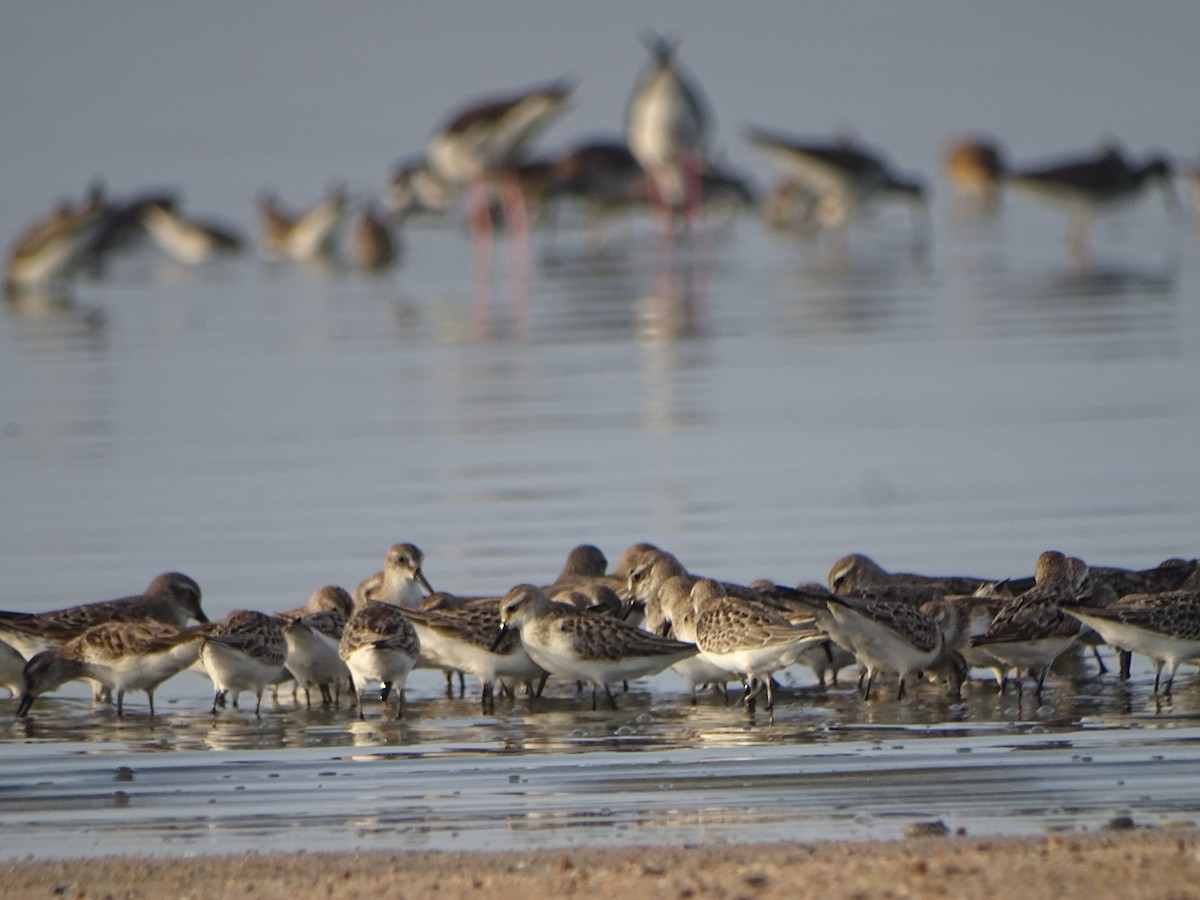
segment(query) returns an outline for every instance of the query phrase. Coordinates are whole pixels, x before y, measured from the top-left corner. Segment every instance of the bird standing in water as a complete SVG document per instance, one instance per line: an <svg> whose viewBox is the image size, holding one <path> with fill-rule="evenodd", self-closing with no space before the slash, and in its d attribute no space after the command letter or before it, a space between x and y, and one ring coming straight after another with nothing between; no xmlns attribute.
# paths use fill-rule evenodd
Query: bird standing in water
<svg viewBox="0 0 1200 900"><path fill-rule="evenodd" d="M1092 219L1096 214L1134 201L1152 184L1159 184L1169 213L1178 215L1182 208L1171 183L1172 167L1164 157L1156 156L1139 165L1131 162L1119 147L1110 145L1095 153L1062 160L1046 165L1014 169L1007 174L1006 181L1036 198L1063 207L1069 212L1073 223L1068 239L1070 250L1077 259L1086 259L1088 238Z"/></svg>
<svg viewBox="0 0 1200 900"><path fill-rule="evenodd" d="M665 231L673 233L673 218L681 210L687 222L691 222L701 209L702 179L712 127L712 116L700 88L675 63L676 45L655 34L645 40L652 62L639 79L629 103L626 126L629 149L645 171L654 205Z"/></svg>
<svg viewBox="0 0 1200 900"><path fill-rule="evenodd" d="M491 263L493 226L488 189L494 185L498 190L505 223L523 244L528 241L528 223L523 194L513 172L524 151L566 107L573 87L564 81L474 102L454 114L429 140L427 166L442 182L468 189L469 222L478 261Z"/></svg>

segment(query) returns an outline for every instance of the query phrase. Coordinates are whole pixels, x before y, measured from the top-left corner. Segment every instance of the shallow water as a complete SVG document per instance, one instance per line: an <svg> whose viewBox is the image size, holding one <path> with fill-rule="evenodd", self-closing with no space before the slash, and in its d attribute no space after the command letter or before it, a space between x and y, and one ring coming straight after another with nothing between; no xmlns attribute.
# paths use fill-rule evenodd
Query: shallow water
<svg viewBox="0 0 1200 900"><path fill-rule="evenodd" d="M1196 557L1200 523L1200 247L1191 221L1172 222L1152 199L1098 225L1088 262L1068 258L1062 218L1013 197L996 222L969 221L941 190L928 254L914 253L904 219L886 215L853 233L844 253L771 235L749 217L663 261L646 220L615 228L599 253L578 232L537 236L532 281L523 304L503 246L492 280L477 283L464 237L453 225L409 228L405 265L382 279L338 269L271 268L250 257L189 270L147 252L115 260L103 278L80 282L66 304L9 303L0 316L0 607L41 610L133 592L167 568L195 576L213 617L239 607L290 609L325 582L354 586L397 540L420 544L435 588L473 594L552 578L572 544L594 542L612 558L642 539L672 550L693 570L731 580L820 581L838 556L863 550L891 569L1025 576L1040 551L1057 547L1096 564L1147 567L1169 556ZM1154 704L1144 661L1127 687L1085 664L1051 680L1044 707L997 698L982 681L952 706L930 685L904 704L800 687L767 719L709 697L691 706L670 673L636 686L615 711L593 712L567 688L532 712L525 701L483 717L472 699L445 700L436 674L415 676L404 723L271 706L258 721L244 710L209 715L207 681L188 673L164 686L155 722L137 699L121 723L75 688L40 701L28 723L0 716L0 856L334 847L436 848L890 836L932 818L973 834L1097 828L1118 814L1146 823L1192 820L1200 810L1193 772L1200 698L1189 670L1169 704ZM163 40L152 53L135 52L136 34L184 32L147 10L139 29L117 30L66 119L37 117L67 101L59 80L1 79L14 173L0 183L0 233L7 243L31 214L101 171L117 192L165 180L184 187L190 208L248 222L254 192L271 183L299 203L338 172L375 191L391 159L418 145L440 113L481 80L415 99L382 134L343 102L362 88L353 67L260 80L243 54L159 111L146 87L162 47L199 72L218 56ZM729 58L718 23L687 28L686 57L712 87L732 147L744 118L821 132L840 108L933 183L940 143L978 115L967 94L986 87L1017 153L1089 144L1102 127L1189 153L1195 138L1161 90L1164 72L1195 85L1197 58L1166 16L1140 25L1169 32L1129 45L1103 29L1073 48L1024 48L1030 78L1069 62L1079 81L1047 79L1044 92L966 67L935 21L903 23L923 51L896 66L896 103L860 78L837 79L828 109L793 113L791 82ZM614 66L600 34L584 58L580 107L557 136L610 126L640 60L633 14L616 24L629 69ZM862 31L851 17L760 35L806 65L839 40L867 55L890 45L893 23ZM37 35L68 58L100 24L85 5L69 34L31 8L0 39ZM365 27L298 17L289 27L289 52ZM538 70L504 75L514 85L562 70L563 36L532 42ZM277 113L303 86L320 129L311 135ZM219 147L191 112L230 98ZM1116 41L1131 57L1115 85L1111 54L1085 55ZM391 108L395 88L371 84L362 109ZM31 67L46 54L6 45L6 65ZM254 31L209 26L235 49ZM765 180L767 169L740 146L732 157ZM1057 113L1068 98L1078 104L1079 135ZM69 124L102 136L94 146L68 140ZM938 95L921 65L957 79Z"/></svg>
<svg viewBox="0 0 1200 900"><path fill-rule="evenodd" d="M1095 830L1122 816L1144 826L1192 823L1200 813L1200 790L1190 776L1200 758L1200 686L1189 683L1164 705L1153 701L1148 677L1121 684L1082 671L1053 677L1043 703L999 696L983 682L971 685L961 703L952 703L933 685L923 685L904 703L884 697L864 705L852 688L793 687L770 713L751 714L712 695L690 704L669 672L620 696L618 709L591 712L586 699L562 687L532 707L524 698L481 716L475 700L440 697L440 674L418 672L410 688L405 720L382 718L373 703L364 722L346 710L304 710L285 698L256 718L249 710L227 710L214 717L174 682L154 721L135 709L122 721L84 699L44 699L28 721L8 720L0 731L6 775L0 794L0 821L7 835L0 857L67 856L130 852L168 854L284 849L504 849L591 845L892 838L934 820L973 835Z"/></svg>

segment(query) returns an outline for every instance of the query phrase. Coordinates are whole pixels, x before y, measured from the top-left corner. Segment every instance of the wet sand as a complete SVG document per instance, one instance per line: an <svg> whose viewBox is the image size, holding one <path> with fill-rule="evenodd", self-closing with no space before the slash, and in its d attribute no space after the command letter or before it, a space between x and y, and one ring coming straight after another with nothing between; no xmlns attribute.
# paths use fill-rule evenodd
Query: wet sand
<svg viewBox="0 0 1200 900"><path fill-rule="evenodd" d="M482 896L493 898L583 895L600 898L629 896L632 890L670 897L812 896L821 898L939 896L1018 898L1022 900L1151 896L1200 897L1200 831L1189 829L1124 830L1034 838L922 837L895 842L702 846L540 851L525 853L454 853L278 854L179 859L114 858L74 861L0 864L5 897L180 897L251 896L256 898Z"/></svg>

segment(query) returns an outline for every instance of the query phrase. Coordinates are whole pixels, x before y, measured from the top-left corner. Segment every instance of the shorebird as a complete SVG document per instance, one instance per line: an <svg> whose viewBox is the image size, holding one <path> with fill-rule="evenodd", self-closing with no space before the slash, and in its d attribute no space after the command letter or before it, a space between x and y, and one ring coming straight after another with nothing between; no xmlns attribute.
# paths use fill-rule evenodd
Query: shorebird
<svg viewBox="0 0 1200 900"><path fill-rule="evenodd" d="M350 594L338 585L325 585L316 589L310 596L308 601L303 605L280 614L289 618L297 618L316 613L329 612L341 613L342 624L354 609L354 601Z"/></svg>
<svg viewBox="0 0 1200 900"><path fill-rule="evenodd" d="M127 691L146 691L150 716L154 717L154 691L162 682L195 663L201 643L213 625L205 625L183 628L150 620L140 621L109 621L94 625L62 645L34 655L25 666L17 716L25 716L38 696L73 680L86 679L99 683L116 695L117 717L124 716L124 697Z"/></svg>
<svg viewBox="0 0 1200 900"><path fill-rule="evenodd" d="M5 272L5 287L10 293L53 289L59 287L78 271L84 259L85 252L101 226L107 208L101 187L94 185L84 202L76 206L64 201L48 215L32 223L18 237L10 249Z"/></svg>
<svg viewBox="0 0 1200 900"><path fill-rule="evenodd" d="M272 192L264 192L258 200L263 256L269 260L311 261L332 256L336 234L346 206L346 195L343 188L338 187L299 214L284 209Z"/></svg>
<svg viewBox="0 0 1200 900"><path fill-rule="evenodd" d="M582 142L557 157L553 165L553 177L548 193L551 200L572 199L584 205L589 220L593 222L610 213L628 208L646 199L646 178L644 170L623 139L600 138Z"/></svg>
<svg viewBox="0 0 1200 900"><path fill-rule="evenodd" d="M1200 559L1185 559L1166 559L1154 568L1134 570L1124 568L1097 566L1089 568L1090 580L1099 589L1108 589L1117 600L1131 594L1153 594L1182 589L1200 588ZM1120 662L1120 673L1123 678L1130 678L1131 652L1118 646L1117 651Z"/></svg>
<svg viewBox="0 0 1200 900"><path fill-rule="evenodd" d="M925 190L917 180L899 174L874 150L850 139L832 140L808 140L753 126L745 135L750 144L764 151L772 157L785 175L811 197L810 214L821 229L842 233L851 220L865 213L877 200L894 199L908 204L913 210L914 239L922 246L926 240L927 222Z"/></svg>
<svg viewBox="0 0 1200 900"><path fill-rule="evenodd" d="M403 696L407 678L420 657L421 649L416 631L399 606L389 602L367 601L356 609L345 626L339 647L339 655L349 669L355 690L359 719L365 718L364 705L365 692L370 683L380 683L383 689L381 698L385 704L390 694L395 692L397 704L396 718L403 718Z"/></svg>
<svg viewBox="0 0 1200 900"><path fill-rule="evenodd" d="M112 254L137 248L149 238L143 215L150 206L161 206L169 210L175 210L180 202L177 190L166 188L150 188L137 191L126 198L105 198L105 209L98 227L85 249L84 267L90 271L100 272Z"/></svg>
<svg viewBox="0 0 1200 900"><path fill-rule="evenodd" d="M656 674L676 662L697 653L694 645L658 637L612 617L583 613L571 606L555 602L539 588L524 583L511 589L500 602L501 627L496 646L510 630L519 630L522 642L531 659L552 675L590 682L592 686L592 708L597 708L597 687L602 685L612 708L617 708L608 684Z"/></svg>
<svg viewBox="0 0 1200 900"><path fill-rule="evenodd" d="M928 589L932 595L925 599L933 599L937 596L971 594L985 588L1002 590L1013 596L1033 586L1034 579L1016 579L1000 582L990 579L972 576L943 576L888 572L869 557L862 554L854 553L843 557L833 564L828 575L828 586L834 593L846 593L858 588L869 588L905 586Z"/></svg>
<svg viewBox="0 0 1200 900"><path fill-rule="evenodd" d="M1112 646L1145 655L1154 661L1156 672L1154 693L1158 694L1161 686L1165 694L1170 695L1175 675L1181 662L1200 657L1200 593L1194 590L1175 590L1152 594L1129 594L1110 606L1095 608L1065 608L1063 612L1095 630ZM1167 670L1166 684L1160 685L1164 666Z"/></svg>
<svg viewBox="0 0 1200 900"><path fill-rule="evenodd" d="M822 585L815 583L802 583L789 587L762 579L751 582L748 587L762 598L756 602L764 604L777 615L781 615L790 621L801 621L814 614L814 609L825 607L829 591ZM842 669L857 664L856 656L831 637L829 641L802 653L797 662L811 669L820 687L838 684L838 674Z"/></svg>
<svg viewBox="0 0 1200 900"><path fill-rule="evenodd" d="M1022 673L1032 669L1036 682L1036 696L1040 699L1045 678L1051 665L1080 635L1080 623L1065 614L1062 607L1076 604L1075 583L1080 580L1078 570L1073 574L1071 565L1061 552L1046 551L1036 560L1035 586L1003 605L986 631L971 640L972 647L981 647L1002 663L1016 669L1019 696L1023 688Z"/></svg>
<svg viewBox="0 0 1200 900"><path fill-rule="evenodd" d="M529 146L565 109L573 87L564 81L471 102L451 116L431 137L427 149L427 162L438 181L468 190L468 219L477 252L490 251L492 228L488 185L499 181L499 195L506 225L522 240L528 240L528 218L523 194L513 175L513 169Z"/></svg>
<svg viewBox="0 0 1200 900"><path fill-rule="evenodd" d="M328 706L334 699L331 687L336 688L351 677L348 668L338 655L338 646L346 619L342 618L340 628L334 620L339 614L327 611L292 619L281 619L280 623L287 647L285 668L305 694L306 707L311 709L311 688L315 686L320 690L323 702Z"/></svg>
<svg viewBox="0 0 1200 900"><path fill-rule="evenodd" d="M995 678L998 690L1003 691L1010 666L990 653L985 645L976 646L972 640L983 635L1002 609L1014 599L1011 595L999 592L986 585L973 594L946 596L941 602L946 621L944 629L946 647L960 654L970 667L990 670ZM921 606L926 613L935 611L925 606Z"/></svg>
<svg viewBox="0 0 1200 900"><path fill-rule="evenodd" d="M910 602L888 600L887 589L881 589L876 599L846 597L835 594L829 595L824 611L818 611L817 621L837 641L851 650L867 670L862 699L869 700L872 686L877 675L883 672L895 672L899 679L897 700L903 699L908 681L916 673L939 664L944 656L946 618L940 608L919 609Z"/></svg>
<svg viewBox="0 0 1200 900"><path fill-rule="evenodd" d="M200 648L199 658L212 683L214 691L213 715L223 705L226 692L233 691L232 706L238 706L237 694L242 691L252 691L256 698L255 715L259 717L263 691L282 676L287 656L287 642L280 624L274 618L258 611L237 610L211 626Z"/></svg>
<svg viewBox="0 0 1200 900"><path fill-rule="evenodd" d="M7 643L0 641L0 686L9 690L11 696L16 697L21 688L23 671L26 663L25 657Z"/></svg>
<svg viewBox="0 0 1200 900"><path fill-rule="evenodd" d="M694 579L686 576L677 576L667 580L647 603L644 627L651 633L696 645L696 611L692 593ZM743 679L741 674L720 666L699 653L673 664L670 668L684 679L692 702L696 702L697 690L709 685L720 686L723 694L728 681Z"/></svg>
<svg viewBox="0 0 1200 900"><path fill-rule="evenodd" d="M422 570L425 555L416 545L409 543L400 543L392 546L387 552L383 570L372 575L360 582L355 591L356 606L370 600L411 608L419 608L424 599L422 588L432 594L433 590Z"/></svg>
<svg viewBox="0 0 1200 900"><path fill-rule="evenodd" d="M42 613L0 612L0 638L28 659L39 652L64 643L94 625L110 621L128 622L148 619L181 627L191 618L203 623L209 621L200 606L201 596L200 588L193 579L180 573L168 572L155 577L142 594L118 599L80 605Z"/></svg>
<svg viewBox="0 0 1200 900"><path fill-rule="evenodd" d="M320 689L324 704L334 701L342 683L349 678L349 671L338 655L338 649L345 626L353 609L353 600L345 590L336 585L325 585L314 591L306 605L278 616L288 647L286 669L294 678L297 688L304 688L307 706L311 708L310 690L314 685ZM333 697L330 691L331 684L334 688Z"/></svg>
<svg viewBox="0 0 1200 900"><path fill-rule="evenodd" d="M437 173L425 156L403 160L395 166L389 179L386 203L399 222L404 222L411 216L434 216L446 213L452 206L455 194L455 186L449 183Z"/></svg>
<svg viewBox="0 0 1200 900"><path fill-rule="evenodd" d="M804 621L790 620L761 605L725 593L720 584L709 579L702 579L693 588L691 597L695 614L695 641L702 657L720 669L738 674L745 687L744 702L751 706L758 695L765 690L768 710L774 707L772 674L797 662L806 651L828 641L829 635L818 627L814 615Z"/></svg>
<svg viewBox="0 0 1200 900"><path fill-rule="evenodd" d="M1006 168L1004 154L998 142L988 137L978 136L968 136L956 140L948 146L943 157L943 165L946 176L952 186L964 199L977 206L980 211L986 214L994 213L999 204L1001 187Z"/></svg>
<svg viewBox="0 0 1200 900"><path fill-rule="evenodd" d="M1091 221L1097 214L1132 202L1153 184L1160 187L1168 212L1177 215L1182 208L1172 186L1172 166L1165 157L1155 156L1140 164L1132 163L1118 146L1109 145L1094 153L1083 154L1051 162L1012 169L1007 173L1006 182L1036 198L1066 209L1073 222L1068 238L1069 247L1076 256L1085 256Z"/></svg>
<svg viewBox="0 0 1200 900"><path fill-rule="evenodd" d="M699 213L701 201L701 178L707 156L713 121L707 102L697 83L683 72L675 60L677 45L657 35L652 35L643 40L652 60L637 81L628 106L626 121L626 133L629 149L646 174L653 203L665 227L669 227L673 216L681 210L689 222Z"/></svg>
<svg viewBox="0 0 1200 900"><path fill-rule="evenodd" d="M352 228L349 241L350 259L355 266L364 271L379 271L390 267L398 258L398 243L392 232L391 225L386 216L371 203L366 205L359 214Z"/></svg>
<svg viewBox="0 0 1200 900"><path fill-rule="evenodd" d="M560 572L553 583L542 588L552 597L571 592L579 594L585 598L589 608L611 611L614 602L619 605L618 615L622 615L627 611L622 596L628 593L628 579L615 574L607 574L608 562L603 552L593 545L578 545L571 550Z"/></svg>
<svg viewBox="0 0 1200 900"><path fill-rule="evenodd" d="M184 216L170 205L159 203L150 203L141 208L140 215L144 227L156 244L173 258L183 263L196 264L204 262L222 254L233 254L241 252L244 243L242 237L233 229L221 223Z"/></svg>
<svg viewBox="0 0 1200 900"><path fill-rule="evenodd" d="M482 708L485 713L495 711L494 690L497 683L509 685L543 680L547 672L531 659L516 630L501 634L500 598L475 598L467 601L444 594L433 594L420 610L404 610L418 635L423 657L449 670L468 672L478 678L481 684Z"/></svg>

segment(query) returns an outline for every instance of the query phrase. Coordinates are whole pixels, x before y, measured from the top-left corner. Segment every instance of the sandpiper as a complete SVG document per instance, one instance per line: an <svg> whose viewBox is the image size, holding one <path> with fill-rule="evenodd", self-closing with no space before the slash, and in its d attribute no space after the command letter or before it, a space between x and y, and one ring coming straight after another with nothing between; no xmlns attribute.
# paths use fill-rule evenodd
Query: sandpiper
<svg viewBox="0 0 1200 900"><path fill-rule="evenodd" d="M10 293L54 289L70 278L79 268L86 250L102 223L106 208L102 188L94 187L83 203L75 206L65 202L56 207L50 214L34 222L21 233L10 249L5 274L5 286Z"/></svg>
<svg viewBox="0 0 1200 900"><path fill-rule="evenodd" d="M793 587L778 584L765 579L750 582L748 587L761 597L760 602L765 604L775 613L791 621L801 622L827 603L828 590L822 585L815 583L801 583ZM830 636L830 640L801 654L797 662L810 668L817 680L818 686L837 685L839 671L857 663L856 656Z"/></svg>
<svg viewBox="0 0 1200 900"><path fill-rule="evenodd" d="M196 659L201 643L212 626L205 625L183 628L150 620L138 621L107 621L92 626L62 645L35 654L25 665L17 716L25 716L38 696L53 690L70 680L87 679L98 683L116 694L117 717L124 716L124 696L127 691L145 690L148 698L150 715L154 716L154 691L161 683L191 665Z"/></svg>
<svg viewBox="0 0 1200 900"><path fill-rule="evenodd" d="M9 690L11 696L16 697L21 688L23 671L27 660L15 648L0 640L0 686Z"/></svg>
<svg viewBox="0 0 1200 900"><path fill-rule="evenodd" d="M177 211L173 206L161 203L151 203L143 207L140 212L141 220L154 242L174 259L187 264L198 264L223 254L233 254L241 252L244 242L242 236L225 224L186 216Z"/></svg>
<svg viewBox="0 0 1200 900"><path fill-rule="evenodd" d="M625 604L622 595L628 594L628 579L615 574L607 574L608 562L602 551L593 545L577 545L570 552L561 570L553 583L544 587L547 594L553 597L560 594L571 593L584 595L588 601L588 609L612 611L614 600L620 607L619 614L625 614Z"/></svg>
<svg viewBox="0 0 1200 900"><path fill-rule="evenodd" d="M1014 596L1033 586L1034 578L1009 579L1001 582L976 576L947 576L892 572L886 570L865 554L854 553L843 557L833 564L828 575L828 587L836 593L846 593L858 588L867 588L909 586L929 589L930 595L924 599L934 599L939 596L972 594L981 590Z"/></svg>
<svg viewBox="0 0 1200 900"><path fill-rule="evenodd" d="M295 617L279 616L287 648L286 671L290 673L298 686L304 690L307 709L311 707L310 689L315 686L321 691L323 702L327 705L333 701L331 687L335 690L350 677L349 670L338 654L338 646L348 618L340 609L330 609Z"/></svg>
<svg viewBox="0 0 1200 900"><path fill-rule="evenodd" d="M1088 233L1094 215L1133 202L1151 185L1159 185L1169 212L1177 215L1182 208L1172 186L1172 166L1165 157L1153 156L1141 164L1132 163L1118 146L1108 145L1096 152L1076 155L1048 163L1015 168L1007 173L1006 182L1036 198L1066 208L1073 222L1067 241L1074 255L1086 256Z"/></svg>
<svg viewBox="0 0 1200 900"><path fill-rule="evenodd" d="M946 618L938 608L923 610L906 601L888 600L886 590L881 590L876 598L870 599L830 594L824 612L818 612L818 622L833 634L836 640L843 641L867 669L862 699L869 700L873 682L879 673L895 672L899 679L897 700L903 699L909 679L917 673L939 663L944 655ZM826 627L835 622L836 627Z"/></svg>
<svg viewBox="0 0 1200 900"><path fill-rule="evenodd" d="M403 695L407 678L419 659L421 650L416 630L396 603L367 601L356 609L346 624L339 647L339 655L349 668L355 689L360 720L364 718L364 694L370 683L380 683L383 689L381 697L385 704L391 692L396 694L397 707L396 718L403 718Z"/></svg>
<svg viewBox="0 0 1200 900"><path fill-rule="evenodd" d="M109 621L135 621L147 619L182 627L191 618L203 623L208 621L200 605L201 593L198 584L188 576L175 572L167 572L155 577L142 594L119 599L86 604L42 613L0 612L0 638L28 659L40 651L62 644L94 625Z"/></svg>
<svg viewBox="0 0 1200 900"><path fill-rule="evenodd" d="M263 691L283 674L287 655L287 642L279 623L274 617L255 611L237 610L212 625L200 647L199 658L212 682L214 693L213 714L223 705L226 692L233 692L233 707L238 705L237 696L240 691L252 691L256 698L255 715L259 717Z"/></svg>
<svg viewBox="0 0 1200 900"><path fill-rule="evenodd" d="M494 690L497 683L511 685L542 680L546 673L544 669L532 661L516 630L501 635L500 598L479 598L466 602L455 602L447 595L433 594L421 610L405 610L405 614L413 624L419 639L423 657L445 668L471 673L480 680L483 712L494 711Z"/></svg>
<svg viewBox="0 0 1200 900"><path fill-rule="evenodd" d="M1014 599L1011 595L998 592L986 586L975 593L967 595L948 595L941 602L946 621L944 631L947 648L962 655L970 667L990 670L995 678L998 690L1003 690L1010 666L990 653L985 645L974 645L973 639L984 634L1002 608ZM937 609L923 606L923 610L932 613Z"/></svg>
<svg viewBox="0 0 1200 900"><path fill-rule="evenodd" d="M751 706L758 694L765 691L767 710L774 707L772 674L798 661L804 652L829 640L828 634L817 627L815 615L803 622L787 619L764 606L725 593L720 583L704 578L693 587L692 598L696 617L694 626L696 643L704 659L721 669L736 673L745 685L744 701Z"/></svg>
<svg viewBox="0 0 1200 900"><path fill-rule="evenodd" d="M351 262L361 270L371 272L384 270L394 264L398 257L398 243L393 234L391 222L373 203L369 203L360 212L350 233L349 249Z"/></svg>
<svg viewBox="0 0 1200 900"><path fill-rule="evenodd" d="M675 62L677 45L657 35L650 35L644 41L652 60L639 78L629 102L626 121L626 133L629 149L646 173L654 206L659 212L664 227L668 227L674 214L681 210L689 221L699 213L702 193L701 181L714 119L701 89Z"/></svg>
<svg viewBox="0 0 1200 900"><path fill-rule="evenodd" d="M597 687L602 685L613 709L616 705L608 684L656 674L675 662L697 653L694 645L657 637L616 618L580 612L571 606L554 602L541 589L524 583L511 589L501 601L500 612L501 629L498 643L510 629L520 630L522 642L531 659L551 674L590 682L592 686L592 707L596 709Z"/></svg>
<svg viewBox="0 0 1200 900"><path fill-rule="evenodd" d="M356 606L370 600L409 608L420 608L425 595L422 591L434 592L423 572L424 554L416 545L409 543L400 543L392 546L386 554L383 570L361 581L355 592Z"/></svg>
<svg viewBox="0 0 1200 900"><path fill-rule="evenodd" d="M264 192L258 200L263 256L269 260L308 261L329 258L333 254L336 234L346 207L346 193L340 186L300 213L286 211L272 192Z"/></svg>
<svg viewBox="0 0 1200 900"><path fill-rule="evenodd" d="M1154 661L1156 670L1154 693L1159 693L1161 686L1165 694L1170 694L1176 672L1181 662L1200 657L1200 593L1193 590L1176 590L1153 594L1130 594L1110 606L1094 608L1065 608L1062 612L1096 630L1111 646L1145 655ZM1167 670L1166 684L1160 685L1164 666Z"/></svg>
<svg viewBox="0 0 1200 900"><path fill-rule="evenodd" d="M647 602L644 627L652 633L689 643L696 644L696 612L692 592L695 580L686 576L677 576L667 580ZM671 665L671 669L683 678L688 688L692 703L696 702L697 690L709 685L718 686L724 694L726 684L732 680L741 680L741 674L722 667L698 653Z"/></svg>
<svg viewBox="0 0 1200 900"><path fill-rule="evenodd" d="M999 205L1002 180L1006 169L1003 151L997 141L987 136L972 135L954 140L947 148L943 157L943 165L946 176L953 188L966 200L975 205L980 212L987 214L995 212Z"/></svg>
<svg viewBox="0 0 1200 900"><path fill-rule="evenodd" d="M1075 584L1079 579L1078 571L1073 574L1068 558L1058 551L1046 551L1039 556L1035 570L1035 586L1003 605L986 631L971 639L972 646L981 647L1002 663L1016 669L1019 695L1023 688L1021 674L1032 669L1036 680L1036 696L1040 699L1045 678L1053 661L1076 641L1080 633L1080 622L1064 614L1062 606L1072 606L1076 601Z"/></svg>
<svg viewBox="0 0 1200 900"><path fill-rule="evenodd" d="M913 212L914 239L919 244L925 244L928 229L925 190L917 180L896 173L877 151L850 139L832 140L808 140L753 126L747 133L747 140L754 146L767 152L780 167L784 174L812 196L811 214L821 229L843 232L849 221L866 212L877 200L894 199L909 205Z"/></svg>

